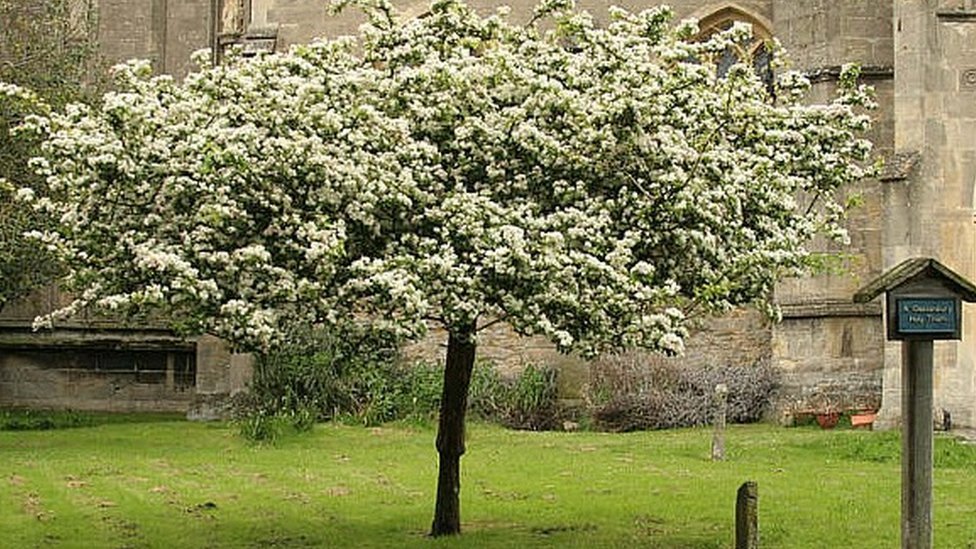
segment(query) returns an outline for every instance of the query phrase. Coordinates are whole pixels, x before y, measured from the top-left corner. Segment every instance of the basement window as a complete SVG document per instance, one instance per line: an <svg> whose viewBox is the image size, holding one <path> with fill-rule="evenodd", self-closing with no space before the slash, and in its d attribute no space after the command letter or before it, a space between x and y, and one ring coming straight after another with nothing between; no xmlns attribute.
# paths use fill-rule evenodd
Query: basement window
<svg viewBox="0 0 976 549"><path fill-rule="evenodd" d="M132 375L135 383L146 384L172 385L174 389L180 391L195 387L196 365L194 353L184 352L136 351L105 350L94 353L93 367L95 371L115 374Z"/></svg>

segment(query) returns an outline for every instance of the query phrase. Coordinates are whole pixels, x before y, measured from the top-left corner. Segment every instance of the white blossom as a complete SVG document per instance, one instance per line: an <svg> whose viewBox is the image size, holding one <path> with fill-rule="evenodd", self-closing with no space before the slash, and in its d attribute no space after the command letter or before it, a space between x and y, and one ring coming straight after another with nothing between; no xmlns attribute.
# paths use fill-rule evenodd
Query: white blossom
<svg viewBox="0 0 976 549"><path fill-rule="evenodd" d="M708 59L752 32L742 25L697 41L694 23L673 25L667 7L632 13L617 8L605 29L564 0L544 1L534 13L552 23L514 26L504 10L484 19L458 0L435 1L427 17L399 22L388 0L347 0L365 8L369 17L359 36L295 46L287 53L245 59L231 54L226 64L211 68L199 53L200 70L180 82L150 73L150 63L134 61L115 67L116 87L97 109L77 107L26 121L26 127L45 135L44 156L33 163L53 192L33 206L58 213L60 227L34 236L64 257L80 300L38 321L47 324L90 305L125 311L150 307L164 309L184 329L217 333L243 348L266 349L279 343L289 324L367 316L407 337L421 337L430 319L452 330L502 317L521 333L546 335L562 350L587 354L630 346L680 354L688 316L754 302L766 307L777 276L803 271L809 256L805 244L818 234L845 239L838 191L870 173L863 107L871 107L871 95L845 67L837 100L823 106L804 103L810 80L796 72L779 73L774 96L746 64L719 77ZM0 93L23 93L4 85Z"/></svg>

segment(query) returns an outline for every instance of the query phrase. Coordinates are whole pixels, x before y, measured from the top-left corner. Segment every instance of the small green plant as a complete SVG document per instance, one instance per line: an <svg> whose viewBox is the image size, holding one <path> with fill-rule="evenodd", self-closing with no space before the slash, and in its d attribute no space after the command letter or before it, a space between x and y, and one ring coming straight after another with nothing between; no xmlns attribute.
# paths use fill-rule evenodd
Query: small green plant
<svg viewBox="0 0 976 549"><path fill-rule="evenodd" d="M272 412L263 410L250 414L237 420L239 434L245 439L253 443L268 444L274 445L283 435L290 424L286 416Z"/></svg>
<svg viewBox="0 0 976 549"><path fill-rule="evenodd" d="M292 411L292 412L289 418L291 426L298 432L307 432L313 429L316 422L316 415L313 409L307 406L302 406Z"/></svg>
<svg viewBox="0 0 976 549"><path fill-rule="evenodd" d="M443 367L438 364L422 362L411 366L402 366L403 384L398 393L400 419L425 420L435 418L440 407L443 379Z"/></svg>
<svg viewBox="0 0 976 549"><path fill-rule="evenodd" d="M472 414L489 421L496 420L500 416L506 405L505 398L506 387L497 369L490 361L482 360L476 363L472 373L469 396L469 410Z"/></svg>
<svg viewBox="0 0 976 549"><path fill-rule="evenodd" d="M548 430L557 427L559 418L558 399L557 371L550 366L531 364L526 365L519 374L511 377L504 377L488 362L480 362L475 368L472 377L469 404L469 409L476 415L486 420L498 423L510 428L532 430Z"/></svg>
<svg viewBox="0 0 976 549"><path fill-rule="evenodd" d="M261 444L274 445L286 435L311 431L315 424L315 415L307 408L299 408L294 410L284 411L260 410L242 417L236 420L238 432L246 441Z"/></svg>
<svg viewBox="0 0 976 549"><path fill-rule="evenodd" d="M547 430L555 428L558 423L557 398L558 400L557 371L552 367L528 364L519 375L505 385L506 392L503 397L504 409L501 420L501 424L514 428L534 430Z"/></svg>

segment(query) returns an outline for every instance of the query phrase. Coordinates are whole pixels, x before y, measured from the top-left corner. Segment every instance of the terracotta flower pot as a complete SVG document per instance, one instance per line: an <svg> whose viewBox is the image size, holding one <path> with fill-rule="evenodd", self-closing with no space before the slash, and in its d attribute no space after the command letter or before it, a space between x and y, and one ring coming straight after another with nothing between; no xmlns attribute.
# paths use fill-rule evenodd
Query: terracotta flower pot
<svg viewBox="0 0 976 549"><path fill-rule="evenodd" d="M877 412L864 412L851 415L851 422L852 428L861 428L872 429L873 424L877 417Z"/></svg>
<svg viewBox="0 0 976 549"><path fill-rule="evenodd" d="M823 429L831 429L835 427L839 421L841 413L837 412L829 412L825 413L818 413L816 416L817 424Z"/></svg>

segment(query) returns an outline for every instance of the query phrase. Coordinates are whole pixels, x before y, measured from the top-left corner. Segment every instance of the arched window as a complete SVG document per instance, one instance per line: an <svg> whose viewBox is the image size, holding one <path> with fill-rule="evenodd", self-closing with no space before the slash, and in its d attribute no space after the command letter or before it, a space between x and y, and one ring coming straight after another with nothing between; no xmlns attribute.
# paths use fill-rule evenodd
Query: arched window
<svg viewBox="0 0 976 549"><path fill-rule="evenodd" d="M699 20L700 37L705 38L715 33L726 30L736 22L745 22L752 25L753 33L752 40L748 43L740 44L738 48L727 48L720 58L716 60L716 69L719 76L723 76L734 63L741 61L751 63L756 72L766 84L768 90L772 93L773 87L772 54L770 47L772 36L769 23L759 16L753 15L732 3L727 3L708 9Z"/></svg>

